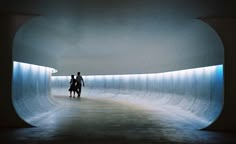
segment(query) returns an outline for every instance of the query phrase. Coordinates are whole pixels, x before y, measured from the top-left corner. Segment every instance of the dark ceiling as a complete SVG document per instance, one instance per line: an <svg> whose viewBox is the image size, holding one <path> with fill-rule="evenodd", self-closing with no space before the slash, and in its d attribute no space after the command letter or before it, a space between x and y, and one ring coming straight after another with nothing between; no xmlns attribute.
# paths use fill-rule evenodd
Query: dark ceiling
<svg viewBox="0 0 236 144"><path fill-rule="evenodd" d="M35 14L40 16L35 16L24 24L18 31L15 37L13 49L13 60L52 67L59 71L54 75L69 75L81 71L84 75L107 74L146 73L151 73L183 69L219 64L223 64L223 45L219 37L211 27L199 19L203 17L227 18L235 16L235 6L233 1L213 0L209 1L205 0L76 0L72 1L64 0L53 1L43 0L38 1L28 0L10 0L1 2L1 11L13 14Z"/></svg>

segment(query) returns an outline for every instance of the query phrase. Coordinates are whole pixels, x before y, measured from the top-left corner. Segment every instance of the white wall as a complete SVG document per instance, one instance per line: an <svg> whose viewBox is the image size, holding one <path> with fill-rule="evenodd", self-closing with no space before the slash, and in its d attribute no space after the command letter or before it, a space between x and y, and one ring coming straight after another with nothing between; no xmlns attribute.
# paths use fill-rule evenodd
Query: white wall
<svg viewBox="0 0 236 144"><path fill-rule="evenodd" d="M50 83L51 85L51 75L54 69L50 68L36 65L17 62L14 62L13 67L13 72L12 93L12 98L14 107L18 115L24 120L32 125L37 125L37 122L34 122L34 119L36 119L45 114L49 111L54 109L54 105L50 102L51 88Z"/></svg>

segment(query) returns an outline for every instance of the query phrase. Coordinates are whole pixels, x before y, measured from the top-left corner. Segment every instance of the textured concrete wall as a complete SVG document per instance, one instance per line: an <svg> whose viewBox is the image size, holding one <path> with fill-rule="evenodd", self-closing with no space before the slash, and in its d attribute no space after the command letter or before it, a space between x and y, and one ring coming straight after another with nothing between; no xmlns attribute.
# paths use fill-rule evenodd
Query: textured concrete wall
<svg viewBox="0 0 236 144"><path fill-rule="evenodd" d="M85 82L86 87L82 90L82 97L90 96L103 97L107 95L111 96L115 99L124 99L131 102L137 102L140 104L156 107L157 108L161 105L168 105L177 107L192 113L197 116L202 120L205 121L205 125L202 127L205 127L214 121L219 115L223 107L223 92L224 88L223 83L223 65L216 65L218 66L213 66L169 72L164 73L150 74L122 75L84 76ZM68 76L65 77L61 76L62 77L52 76L52 95L67 95L69 94L68 90L70 77Z"/></svg>
<svg viewBox="0 0 236 144"><path fill-rule="evenodd" d="M32 125L37 125L37 121L33 121L39 118L44 115L48 112L55 109L55 107L50 101L49 96L51 93L50 81L51 79L52 69L47 67L40 66L29 64L17 62L14 62L13 66L13 73L12 94L13 104L15 109L17 113L21 118L27 122Z"/></svg>

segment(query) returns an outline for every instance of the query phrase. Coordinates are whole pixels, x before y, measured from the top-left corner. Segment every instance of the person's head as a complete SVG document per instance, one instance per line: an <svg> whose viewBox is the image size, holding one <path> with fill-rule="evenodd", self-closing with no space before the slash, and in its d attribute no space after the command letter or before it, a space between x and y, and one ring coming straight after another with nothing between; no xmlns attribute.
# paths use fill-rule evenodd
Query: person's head
<svg viewBox="0 0 236 144"><path fill-rule="evenodd" d="M71 75L71 78L74 78L74 75Z"/></svg>
<svg viewBox="0 0 236 144"><path fill-rule="evenodd" d="M80 75L80 72L77 72L77 75Z"/></svg>

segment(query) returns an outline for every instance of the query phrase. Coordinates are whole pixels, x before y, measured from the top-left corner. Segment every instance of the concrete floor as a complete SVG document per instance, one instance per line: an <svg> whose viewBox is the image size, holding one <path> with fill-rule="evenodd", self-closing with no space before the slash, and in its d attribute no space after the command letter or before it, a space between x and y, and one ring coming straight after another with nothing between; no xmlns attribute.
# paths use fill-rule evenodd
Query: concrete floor
<svg viewBox="0 0 236 144"><path fill-rule="evenodd" d="M25 128L11 129L9 128L0 130L0 144L42 144L65 144L83 143L88 144L92 143L101 144L128 144L135 143L133 144L168 143L186 143L190 144L192 143L196 144L209 143L236 143L236 133L231 133L215 132L198 130L194 129L193 123L196 124L194 117L185 118L180 110L174 110L169 107L161 107L155 110L148 107L144 107L136 104L123 101L119 101L106 98L80 97L82 98L70 98L66 96L54 96L55 102L58 106L56 110L51 112L46 116L34 120L40 127Z"/></svg>

